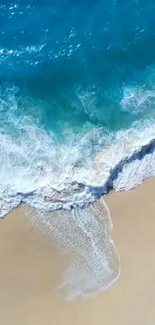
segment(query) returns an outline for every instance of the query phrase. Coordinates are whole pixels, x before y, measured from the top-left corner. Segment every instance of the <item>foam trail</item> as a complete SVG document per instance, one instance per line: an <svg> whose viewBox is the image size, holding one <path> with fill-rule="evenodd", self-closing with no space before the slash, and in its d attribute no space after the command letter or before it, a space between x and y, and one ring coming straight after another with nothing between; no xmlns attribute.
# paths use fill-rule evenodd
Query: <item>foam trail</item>
<svg viewBox="0 0 155 325"><path fill-rule="evenodd" d="M120 264L118 252L110 236L111 235L112 227L110 216L110 212L102 198L101 200L89 206L82 209L77 208L71 211L58 211L48 214L39 214L32 219L39 227L49 234L60 249L62 251L66 265L66 269L60 289L60 292L64 300L72 300L78 298L85 298L93 296L99 292L104 291L118 279L120 272Z"/></svg>

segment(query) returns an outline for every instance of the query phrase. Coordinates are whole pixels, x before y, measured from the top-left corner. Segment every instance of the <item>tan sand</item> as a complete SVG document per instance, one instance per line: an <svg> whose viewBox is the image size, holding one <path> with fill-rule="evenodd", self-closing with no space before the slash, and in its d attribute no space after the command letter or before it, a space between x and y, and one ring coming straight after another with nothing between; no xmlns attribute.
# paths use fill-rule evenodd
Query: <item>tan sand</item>
<svg viewBox="0 0 155 325"><path fill-rule="evenodd" d="M106 292L102 293L90 300L80 300L69 303L62 302L56 289L61 280L62 269L63 267L60 256L57 250L31 222L24 215L22 207L13 211L9 216L0 221L0 325L96 325L109 325L113 324L117 325L155 325L155 319L155 204L154 194L155 190L155 179L151 179L145 181L142 185L129 193L113 193L107 196L105 199L112 213L112 220L114 227L112 236L120 253L122 268L120 279Z"/></svg>

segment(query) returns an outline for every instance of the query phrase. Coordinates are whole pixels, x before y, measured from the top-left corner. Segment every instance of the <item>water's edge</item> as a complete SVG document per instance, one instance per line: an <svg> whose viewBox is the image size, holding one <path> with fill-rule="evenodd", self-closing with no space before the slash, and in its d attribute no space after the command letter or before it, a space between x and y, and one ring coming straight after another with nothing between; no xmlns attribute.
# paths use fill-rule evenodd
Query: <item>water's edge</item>
<svg viewBox="0 0 155 325"><path fill-rule="evenodd" d="M77 198L81 196L79 195L84 192L89 194L85 201L80 202L80 208L86 206L91 203L92 203L97 199L113 190L118 190L114 188L114 183L123 170L123 168L136 161L139 162L146 156L150 155L155 152L155 139L152 139L149 143L142 146L139 151L134 151L130 156L123 159L115 166L110 171L109 176L105 183L101 186L94 186L76 181L72 182L68 187L64 193L64 197L68 197L71 192L75 193L77 196ZM55 208L51 210L61 210L66 208L62 204L66 202L61 197L63 192L52 189L52 194L48 196L44 195L44 202L48 204L54 203ZM24 193L19 192L15 194L19 197L19 201L17 205L12 207L14 208L18 206L22 203L25 203L29 205L29 201L32 197L36 195L36 191L32 191ZM67 209L73 209L79 206L79 203L77 199L77 205L75 204L69 203L69 207L67 204ZM39 208L40 211L44 212L44 208ZM7 213L2 216L2 217L6 217ZM145 178L144 177L141 181ZM146 177L147 179L147 174ZM31 202L30 205L31 207Z"/></svg>

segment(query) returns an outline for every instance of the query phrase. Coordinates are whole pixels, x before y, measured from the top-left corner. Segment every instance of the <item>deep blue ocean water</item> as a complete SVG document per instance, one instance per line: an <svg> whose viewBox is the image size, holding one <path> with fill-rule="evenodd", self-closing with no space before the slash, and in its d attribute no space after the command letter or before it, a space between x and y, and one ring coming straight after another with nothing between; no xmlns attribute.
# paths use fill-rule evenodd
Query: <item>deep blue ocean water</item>
<svg viewBox="0 0 155 325"><path fill-rule="evenodd" d="M60 234L70 223L70 243L73 239L73 247L80 247L81 239L75 243L71 233L78 234L78 227L91 238L92 246L100 251L101 240L96 243L96 236L100 238L98 215L94 210L76 210L95 200L96 196L107 191L107 184L116 190L129 190L138 184L146 177L155 176L154 151L154 141L150 151L145 147L141 155L141 148L151 142L155 137L155 19L155 2L151 0L77 0L40 0L27 3L23 1L0 1L0 167L0 216L2 217L23 201L43 214L53 210L74 208L74 213L69 215L65 225L59 215L59 228L56 220L53 226L56 242L64 242ZM77 289L77 281L71 289L70 296L79 296L84 290L98 290L107 288L118 276L119 271L100 261L106 257L94 252L93 257L89 280L87 284L85 280L88 275L83 267L83 276L78 282L81 289ZM91 245L85 241L83 246L88 246L86 255L92 258ZM96 231L96 235L90 231L90 221ZM105 276L105 281L101 286L102 271ZM92 272L92 264L96 266ZM96 271L100 262L99 272ZM42 216L42 222L47 223Z"/></svg>
<svg viewBox="0 0 155 325"><path fill-rule="evenodd" d="M59 133L66 122L71 127L83 127L87 122L95 126L103 126L112 131L130 127L132 121L152 115L153 107L142 107L134 108L128 106L126 110L122 110L121 101L124 95L124 89L137 87L145 90L154 90L154 85L155 31L155 24L154 20L155 8L154 1L108 1L74 1L63 0L59 1L33 1L26 5L24 1L2 3L0 7L1 20L0 27L0 68L1 86L8 84L18 87L16 98L24 97L19 106L25 104L25 97L40 103L38 115L40 119L40 125ZM84 103L78 98L85 95ZM24 115L28 109L24 107ZM33 115L32 111L27 113Z"/></svg>

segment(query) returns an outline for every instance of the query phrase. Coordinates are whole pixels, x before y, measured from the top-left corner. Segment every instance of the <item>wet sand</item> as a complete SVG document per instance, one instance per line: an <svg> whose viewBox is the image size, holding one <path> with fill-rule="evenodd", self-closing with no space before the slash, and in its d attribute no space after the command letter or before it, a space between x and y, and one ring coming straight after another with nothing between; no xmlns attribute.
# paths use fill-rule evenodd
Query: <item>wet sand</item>
<svg viewBox="0 0 155 325"><path fill-rule="evenodd" d="M41 325L45 324L60 325L95 325L109 325L113 324L117 325L155 325L155 319L155 211L155 179L149 179L132 191L127 193L112 193L104 198L110 209L112 218L113 228L112 237L119 251L121 260L121 274L119 280L108 290L89 300L79 300L68 303L61 301L57 288L61 281L63 266L62 259L57 249L45 235L24 215L23 207L18 208L12 212L5 218L0 221L0 324L9 325Z"/></svg>

